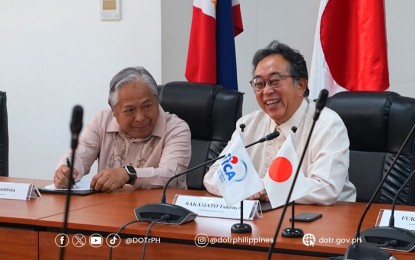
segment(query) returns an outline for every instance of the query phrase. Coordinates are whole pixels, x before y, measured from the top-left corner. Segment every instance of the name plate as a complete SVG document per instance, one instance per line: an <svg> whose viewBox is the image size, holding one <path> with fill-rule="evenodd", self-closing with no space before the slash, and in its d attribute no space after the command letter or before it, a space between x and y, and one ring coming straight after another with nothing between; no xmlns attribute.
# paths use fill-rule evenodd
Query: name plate
<svg viewBox="0 0 415 260"><path fill-rule="evenodd" d="M195 213L199 216L212 217L224 218L235 219L240 219L240 202L232 206L228 206L223 198L213 197L204 197L198 196L180 195L176 194L174 200L174 204L179 205ZM259 201L255 200L244 200L243 207L243 218L246 220L252 220L253 218L258 216Z"/></svg>
<svg viewBox="0 0 415 260"><path fill-rule="evenodd" d="M396 227L403 228L409 230L415 231L415 212L413 211L409 211L395 210L394 215L395 222L394 225ZM381 226L389 226L389 222L391 214L391 210L385 209L380 209L377 220L375 225L376 227Z"/></svg>
<svg viewBox="0 0 415 260"><path fill-rule="evenodd" d="M28 200L31 198L36 198L41 197L41 196L38 190L35 186L34 184L22 183L4 182L0 182L0 199L7 199L24 200Z"/></svg>

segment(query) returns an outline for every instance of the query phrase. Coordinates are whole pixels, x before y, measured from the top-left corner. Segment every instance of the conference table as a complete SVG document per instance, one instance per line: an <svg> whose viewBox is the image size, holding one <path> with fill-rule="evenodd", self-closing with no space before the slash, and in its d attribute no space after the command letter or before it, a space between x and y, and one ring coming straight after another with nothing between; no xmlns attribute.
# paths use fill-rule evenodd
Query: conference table
<svg viewBox="0 0 415 260"><path fill-rule="evenodd" d="M120 233L121 239L111 253L112 259L141 259L145 246L145 259L152 259L265 259L281 214L282 208L262 213L262 217L246 222L252 226L252 233L244 234L231 233L231 226L239 221L234 219L212 218L198 216L194 221L181 225L153 224L149 232L149 222L136 222L125 227ZM110 259L110 248L107 237L111 238L123 225L135 220L134 209L145 204L160 202L161 189L143 190L136 190L128 185L111 193L96 193L85 196L72 196L69 212L68 230L66 234L69 239L65 251L65 259L78 259L82 257L93 259ZM57 194L42 194L41 198L23 201L0 199L0 259L58 259L61 248L57 245L61 236L64 216L65 196ZM296 213L307 212L315 212L322 213L322 218L310 223L295 223L295 227L300 228L307 234L315 238L315 243L309 244L301 238L284 238L279 233L272 257L276 259L326 259L330 256L338 256L343 254L354 238L358 221L365 207L364 203L339 202L332 206L296 205ZM383 208L388 209L388 205L374 204L369 211L362 225L362 230L373 226L377 218L379 210ZM171 203L176 194L203 196L213 196L205 191L167 189L167 201ZM34 183L38 188L51 183L52 181L1 177L0 181ZM399 259L414 259L415 253L389 251ZM292 225L289 219L290 211L288 210L281 227L286 229ZM415 207L398 205L397 209L415 211ZM102 237L101 246L90 241L97 237ZM148 231L147 243L143 243ZM205 241L209 242L201 245Z"/></svg>

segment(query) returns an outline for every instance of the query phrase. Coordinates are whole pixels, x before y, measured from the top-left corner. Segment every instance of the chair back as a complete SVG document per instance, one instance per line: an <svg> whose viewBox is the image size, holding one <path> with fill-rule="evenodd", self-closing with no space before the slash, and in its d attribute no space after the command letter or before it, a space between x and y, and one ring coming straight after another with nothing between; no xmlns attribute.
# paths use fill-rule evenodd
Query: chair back
<svg viewBox="0 0 415 260"><path fill-rule="evenodd" d="M191 168L219 156L219 155L230 139L235 129L236 121L242 116L243 93L237 91L226 89L218 85L213 85L197 83L177 81L168 83L161 88L159 97L160 103L164 110L176 115L188 123L191 133L191 137L192 153L189 168ZM208 165L191 171L186 175L188 189L204 189L203 178L210 165Z"/></svg>
<svg viewBox="0 0 415 260"><path fill-rule="evenodd" d="M339 114L346 126L350 142L350 158L349 177L351 182L357 187L357 201L368 202L384 175L390 167L399 150L415 122L415 99L402 96L394 92L340 92L329 98L327 106ZM405 146L376 198L375 202L391 203L399 189L415 169L415 139L414 132ZM412 178L397 199L397 203L415 205L415 178Z"/></svg>
<svg viewBox="0 0 415 260"><path fill-rule="evenodd" d="M7 101L7 97L6 92L4 92L0 91L0 176L9 176L9 145L8 124Z"/></svg>

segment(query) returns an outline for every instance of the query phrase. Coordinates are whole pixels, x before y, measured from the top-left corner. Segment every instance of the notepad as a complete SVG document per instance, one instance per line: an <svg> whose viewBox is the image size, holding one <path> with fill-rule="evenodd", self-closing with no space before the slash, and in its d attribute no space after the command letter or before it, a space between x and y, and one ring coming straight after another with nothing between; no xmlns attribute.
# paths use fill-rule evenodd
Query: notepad
<svg viewBox="0 0 415 260"><path fill-rule="evenodd" d="M86 180L82 179L74 185L76 186L72 188L71 189L71 194L76 195L86 195L94 193L95 191L90 188L90 180ZM38 189L42 193L49 193L62 194L66 194L68 189L64 188L65 189L60 188L56 188L54 184L51 184L46 186Z"/></svg>

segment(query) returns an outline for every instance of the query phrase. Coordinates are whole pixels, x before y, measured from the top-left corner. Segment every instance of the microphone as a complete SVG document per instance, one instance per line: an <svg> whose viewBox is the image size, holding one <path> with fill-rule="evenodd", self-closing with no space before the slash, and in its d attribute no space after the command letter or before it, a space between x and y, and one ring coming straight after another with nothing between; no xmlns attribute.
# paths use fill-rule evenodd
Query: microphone
<svg viewBox="0 0 415 260"><path fill-rule="evenodd" d="M164 187L161 199L161 203L146 204L146 205L139 207L134 210L136 217L139 221L151 222L156 219L160 219L164 215L168 215L170 218L164 219L164 223L171 224L178 224L178 225L192 221L196 218L196 214L193 212L185 208L178 205L170 204L166 204L166 191L169 184L175 179L194 170L214 162L225 157L224 155L223 155L200 164L171 177L167 182ZM257 141L245 146L246 149L256 144L260 143L274 139L279 136L279 131L275 131L269 134L262 138Z"/></svg>
<svg viewBox="0 0 415 260"><path fill-rule="evenodd" d="M320 92L318 99L316 102L316 108L315 113L313 119L315 121L317 121L320 115L323 108L324 108L327 101L328 96L328 92L326 89L322 89Z"/></svg>
<svg viewBox="0 0 415 260"><path fill-rule="evenodd" d="M323 108L324 108L327 100L328 94L328 90L324 89L320 91L319 97L316 103L316 108L315 113L313 117L313 122L311 127L306 141L305 146L303 151L296 171L285 203L274 235L271 246L269 247L267 260L270 260L272 255L272 251L275 246L277 239L277 237L280 231L282 224L287 208L290 203L290 199L301 167L307 149L315 126L315 124L319 117ZM295 129L291 129L297 131L296 126Z"/></svg>
<svg viewBox="0 0 415 260"><path fill-rule="evenodd" d="M250 144L250 145L245 146L245 148L248 148L258 143L262 143L263 142L272 140L279 136L281 134L277 131L275 131L271 133L262 138L255 142Z"/></svg>
<svg viewBox="0 0 415 260"><path fill-rule="evenodd" d="M365 230L361 233L362 237L362 241L369 243L374 244L378 247L388 249L401 251L408 252L412 251L415 247L415 233L412 231L394 226L394 214L396 205L396 201L398 197L411 178L414 176L415 170L414 170L407 179L397 192L393 200L391 214L389 222L389 226L382 226L370 228Z"/></svg>
<svg viewBox="0 0 415 260"><path fill-rule="evenodd" d="M393 227L395 222L394 219L394 213L396 205L396 202L398 197L399 196L403 189L411 179L415 173L415 170L414 170L407 179L397 192L393 200L392 208L391 213L389 224L390 227Z"/></svg>
<svg viewBox="0 0 415 260"><path fill-rule="evenodd" d="M415 169L406 180L397 192L393 200L391 214L389 221L389 226L383 226L375 227L367 229L362 232L362 241L375 244L382 248L408 252L412 251L415 247L415 233L412 231L394 226L395 221L394 215L396 204L397 199L403 189L411 179L415 173Z"/></svg>
<svg viewBox="0 0 415 260"><path fill-rule="evenodd" d="M81 131L83 124L82 122L83 118L83 109L81 106L77 105L73 108L72 116L70 124L71 136L71 147L73 150L77 148L79 135Z"/></svg>
<svg viewBox="0 0 415 260"><path fill-rule="evenodd" d="M83 124L82 122L83 118L83 108L77 104L73 109L70 125L71 135L71 142L72 154L71 159L70 170L68 176L68 185L67 187L66 198L64 216L62 231L63 234L66 234L67 230L68 216L69 216L70 200L71 190L73 181L72 177L75 158L75 151L77 147L79 135L81 131ZM61 247L60 254L60 260L64 260L64 255L65 247Z"/></svg>
<svg viewBox="0 0 415 260"><path fill-rule="evenodd" d="M414 236L408 235L408 231L400 231L396 228L388 230L384 227L380 228L370 228L360 233L361 227L364 219L370 207L373 203L375 198L392 170L402 151L412 135L415 128L415 124L414 124L396 155L393 161L381 180L374 193L367 204L358 223L357 230L355 236L355 240L358 241L366 242L366 244L358 243L349 246L344 256L345 259L355 255L357 257L367 255L366 251L371 251L371 254L379 254L378 259L388 259L391 255L378 248L378 246L394 246L387 249L393 249L404 248L411 244L412 244L412 248L415 245ZM385 252L388 256L383 257L380 255ZM394 199L395 200L400 191L398 191ZM378 241L383 244L378 245ZM411 175L408 179L413 175Z"/></svg>

